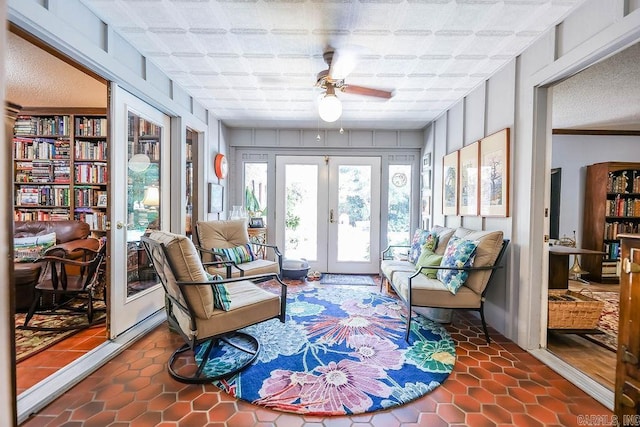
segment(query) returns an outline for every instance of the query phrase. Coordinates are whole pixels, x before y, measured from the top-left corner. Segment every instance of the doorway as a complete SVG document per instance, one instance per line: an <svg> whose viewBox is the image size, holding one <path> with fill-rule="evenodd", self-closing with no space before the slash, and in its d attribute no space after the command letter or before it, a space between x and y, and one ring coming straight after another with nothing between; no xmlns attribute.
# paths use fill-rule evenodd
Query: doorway
<svg viewBox="0 0 640 427"><path fill-rule="evenodd" d="M276 156L276 212L283 212L282 218L277 218L276 227L279 247L284 249L285 258L306 259L312 269L323 272L351 274L377 274L380 234L380 189L381 159L376 157L298 156Z"/></svg>

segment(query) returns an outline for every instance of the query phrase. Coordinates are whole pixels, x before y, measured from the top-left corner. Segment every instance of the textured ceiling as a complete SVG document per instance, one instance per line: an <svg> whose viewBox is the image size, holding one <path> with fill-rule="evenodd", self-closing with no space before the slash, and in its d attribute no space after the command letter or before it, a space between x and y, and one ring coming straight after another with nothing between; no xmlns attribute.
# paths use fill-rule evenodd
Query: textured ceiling
<svg viewBox="0 0 640 427"><path fill-rule="evenodd" d="M553 115L552 124L553 128L640 130L640 44L636 44L619 53L592 66L553 87Z"/></svg>
<svg viewBox="0 0 640 427"><path fill-rule="evenodd" d="M358 53L356 65L345 80L348 84L393 91L394 96L388 100L338 92L343 104L342 124L346 127L389 128L421 128L445 111L512 59L584 0L333 0L329 1L307 0L80 0L216 116L231 126L277 126L314 127L318 125L317 101L322 89L314 87L317 73L327 68L321 55L327 46Z"/></svg>
<svg viewBox="0 0 640 427"><path fill-rule="evenodd" d="M7 36L7 48L5 54L6 76L6 97L9 102L25 107L79 107L106 108L107 102L107 89L105 84L89 76L75 67L55 57L17 35L9 32Z"/></svg>

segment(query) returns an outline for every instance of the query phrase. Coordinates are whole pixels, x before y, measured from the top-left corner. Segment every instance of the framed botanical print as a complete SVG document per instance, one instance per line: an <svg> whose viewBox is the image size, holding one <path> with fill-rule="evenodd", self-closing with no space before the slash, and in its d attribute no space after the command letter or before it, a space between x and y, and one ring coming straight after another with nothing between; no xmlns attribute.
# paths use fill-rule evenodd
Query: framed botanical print
<svg viewBox="0 0 640 427"><path fill-rule="evenodd" d="M459 152L457 151L443 157L443 208L442 210L444 215L458 215L458 158Z"/></svg>
<svg viewBox="0 0 640 427"><path fill-rule="evenodd" d="M458 210L460 215L465 216L474 216L478 215L478 207L479 185L478 187L479 173L478 163L479 161L479 143L475 142L459 150L459 206Z"/></svg>
<svg viewBox="0 0 640 427"><path fill-rule="evenodd" d="M509 216L509 177L510 167L509 162L510 154L509 150L510 136L510 129L506 128L487 137L483 138L480 142L480 215L485 216L500 216L504 217Z"/></svg>

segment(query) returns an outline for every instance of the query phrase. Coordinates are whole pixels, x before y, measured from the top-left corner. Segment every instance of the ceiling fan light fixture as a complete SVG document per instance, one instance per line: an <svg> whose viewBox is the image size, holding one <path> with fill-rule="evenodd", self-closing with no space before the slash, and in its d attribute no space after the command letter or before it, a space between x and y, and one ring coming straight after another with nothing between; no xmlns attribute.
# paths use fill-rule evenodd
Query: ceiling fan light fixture
<svg viewBox="0 0 640 427"><path fill-rule="evenodd" d="M342 105L340 101L335 94L333 87L328 87L325 95L320 99L319 106L319 114L321 119L326 122L335 122L341 116L342 110Z"/></svg>

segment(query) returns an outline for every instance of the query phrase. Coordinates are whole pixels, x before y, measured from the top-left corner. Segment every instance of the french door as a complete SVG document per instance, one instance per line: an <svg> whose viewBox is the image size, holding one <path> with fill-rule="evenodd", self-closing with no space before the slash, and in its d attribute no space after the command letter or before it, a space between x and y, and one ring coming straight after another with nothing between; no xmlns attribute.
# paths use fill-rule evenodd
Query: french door
<svg viewBox="0 0 640 427"><path fill-rule="evenodd" d="M321 272L373 274L379 270L380 196L380 157L290 156L276 156L276 194L277 216L276 231L278 247L283 249L285 258L306 259L312 268Z"/></svg>
<svg viewBox="0 0 640 427"><path fill-rule="evenodd" d="M169 150L170 118L141 100L113 84L112 89L111 115L112 119L110 197L112 213L110 248L111 257L110 270L110 337L114 338L163 307L164 303L164 292L155 275L140 241L141 236L154 229L169 229Z"/></svg>

